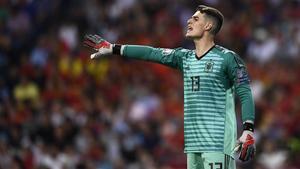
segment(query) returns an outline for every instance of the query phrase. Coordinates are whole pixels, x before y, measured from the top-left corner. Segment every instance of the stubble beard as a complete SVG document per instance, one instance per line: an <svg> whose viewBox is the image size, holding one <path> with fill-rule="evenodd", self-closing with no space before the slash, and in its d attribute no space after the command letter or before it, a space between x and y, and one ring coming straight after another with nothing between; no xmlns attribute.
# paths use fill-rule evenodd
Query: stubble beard
<svg viewBox="0 0 300 169"><path fill-rule="evenodd" d="M202 37L202 35L188 35L188 33L186 33L185 38L189 40L201 39Z"/></svg>

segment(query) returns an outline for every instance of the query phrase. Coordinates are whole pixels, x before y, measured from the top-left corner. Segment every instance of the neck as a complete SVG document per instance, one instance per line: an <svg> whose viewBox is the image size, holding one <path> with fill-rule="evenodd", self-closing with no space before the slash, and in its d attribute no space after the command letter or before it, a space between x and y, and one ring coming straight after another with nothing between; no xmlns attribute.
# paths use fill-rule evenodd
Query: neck
<svg viewBox="0 0 300 169"><path fill-rule="evenodd" d="M194 39L194 42L196 50L195 49L197 57L200 58L209 50L215 45L213 37L204 36L203 38L199 39Z"/></svg>

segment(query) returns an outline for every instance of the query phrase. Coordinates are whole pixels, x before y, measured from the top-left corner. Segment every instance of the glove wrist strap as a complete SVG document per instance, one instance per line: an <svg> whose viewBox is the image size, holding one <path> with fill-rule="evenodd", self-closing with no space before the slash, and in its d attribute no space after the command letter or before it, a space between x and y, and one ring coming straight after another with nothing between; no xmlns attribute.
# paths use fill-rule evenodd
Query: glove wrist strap
<svg viewBox="0 0 300 169"><path fill-rule="evenodd" d="M121 49L122 45L118 44L114 44L112 48L112 53L117 55L121 55Z"/></svg>
<svg viewBox="0 0 300 169"><path fill-rule="evenodd" d="M243 125L243 130L247 130L253 132L254 132L254 124L253 123L245 122Z"/></svg>

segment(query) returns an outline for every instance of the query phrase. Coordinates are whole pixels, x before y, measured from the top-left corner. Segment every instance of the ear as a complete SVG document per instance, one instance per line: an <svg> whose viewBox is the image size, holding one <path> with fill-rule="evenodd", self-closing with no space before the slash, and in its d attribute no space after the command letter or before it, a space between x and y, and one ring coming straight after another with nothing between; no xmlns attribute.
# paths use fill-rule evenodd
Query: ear
<svg viewBox="0 0 300 169"><path fill-rule="evenodd" d="M205 30L210 31L212 29L213 25L213 23L211 22L207 22L204 27Z"/></svg>

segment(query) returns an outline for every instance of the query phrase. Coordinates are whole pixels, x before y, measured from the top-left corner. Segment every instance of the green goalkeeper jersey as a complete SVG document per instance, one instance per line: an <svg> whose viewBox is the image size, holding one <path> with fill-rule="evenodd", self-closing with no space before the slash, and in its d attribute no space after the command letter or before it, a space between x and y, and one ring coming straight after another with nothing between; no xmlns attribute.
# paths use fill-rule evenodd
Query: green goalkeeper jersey
<svg viewBox="0 0 300 169"><path fill-rule="evenodd" d="M124 45L123 56L130 58L145 60L163 64L180 70L183 74L184 86L184 124L185 152L222 152L232 156L234 147L236 143L237 133L234 97L236 93L240 98L242 110L242 121L250 120L254 122L254 103L252 97L247 70L243 61L233 52L227 49L217 45L214 46L199 59L194 50L189 50L181 48L175 49L154 48L146 46L128 45Z"/></svg>

